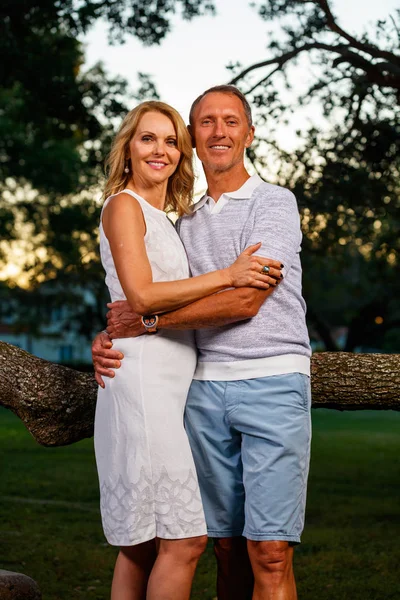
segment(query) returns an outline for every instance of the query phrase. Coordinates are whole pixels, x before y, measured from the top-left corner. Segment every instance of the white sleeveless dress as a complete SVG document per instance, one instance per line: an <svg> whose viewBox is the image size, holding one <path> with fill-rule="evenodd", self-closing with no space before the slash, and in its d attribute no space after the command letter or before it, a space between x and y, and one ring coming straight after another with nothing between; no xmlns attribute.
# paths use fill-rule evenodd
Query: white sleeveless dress
<svg viewBox="0 0 400 600"><path fill-rule="evenodd" d="M99 388L95 420L95 450L99 479L102 522L106 538L111 545L131 546L157 537L167 539L192 537L206 534L206 528L195 468L188 440L183 423L183 416L187 394L194 372L197 359L193 333L189 331L161 331L156 334L114 340L113 348L123 351L124 357L120 369L115 370L115 378L105 379L105 389ZM141 206L146 225L145 243L154 281L179 280L190 276L185 250L173 225L163 211L157 209L130 190L123 190L137 199ZM100 253L112 301L126 299L116 272L108 241L100 223Z"/></svg>

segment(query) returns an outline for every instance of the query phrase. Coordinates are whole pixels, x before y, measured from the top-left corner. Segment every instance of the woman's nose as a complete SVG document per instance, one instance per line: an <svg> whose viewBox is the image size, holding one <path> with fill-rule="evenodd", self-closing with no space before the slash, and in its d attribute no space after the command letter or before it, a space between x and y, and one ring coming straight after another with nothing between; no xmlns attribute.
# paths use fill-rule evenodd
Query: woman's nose
<svg viewBox="0 0 400 600"><path fill-rule="evenodd" d="M156 141L154 147L154 153L158 155L163 155L165 152L165 147L164 143L160 140L161 141Z"/></svg>

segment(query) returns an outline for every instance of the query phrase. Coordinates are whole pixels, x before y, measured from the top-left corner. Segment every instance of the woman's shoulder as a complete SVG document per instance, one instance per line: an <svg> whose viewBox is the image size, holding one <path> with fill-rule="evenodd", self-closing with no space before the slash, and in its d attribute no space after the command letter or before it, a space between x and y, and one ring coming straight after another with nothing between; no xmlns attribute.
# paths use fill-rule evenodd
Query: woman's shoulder
<svg viewBox="0 0 400 600"><path fill-rule="evenodd" d="M133 194L129 192L131 191L126 189L109 196L104 202L102 210L103 214L107 208L107 213L113 212L115 211L120 212L133 211L137 211L141 209L141 205L140 200Z"/></svg>

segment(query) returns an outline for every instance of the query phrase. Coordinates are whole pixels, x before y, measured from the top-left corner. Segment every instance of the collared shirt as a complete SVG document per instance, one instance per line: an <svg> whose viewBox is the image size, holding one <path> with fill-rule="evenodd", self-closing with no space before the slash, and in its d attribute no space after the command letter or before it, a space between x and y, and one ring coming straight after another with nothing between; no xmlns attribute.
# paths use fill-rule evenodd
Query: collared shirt
<svg viewBox="0 0 400 600"><path fill-rule="evenodd" d="M309 374L311 353L305 319L305 303L301 293L301 268L299 255L301 247L300 221L295 196L288 190L265 182L257 175L253 175L239 190L224 193L216 203L206 194L193 208L192 214L182 218L178 224L178 230L185 247L193 276L228 267L246 247L259 242L263 243L257 255L281 261L284 265L283 271L284 279L263 304L255 317L226 326L195 330L199 357L195 379L216 380L236 380L295 372Z"/></svg>
<svg viewBox="0 0 400 600"><path fill-rule="evenodd" d="M197 211L205 205L208 209L211 214L217 214L221 212L223 208L230 199L245 199L250 197L254 191L263 181L257 174L249 178L238 190L231 192L227 192L221 195L221 196L217 202L210 196L206 193L193 207L193 211Z"/></svg>

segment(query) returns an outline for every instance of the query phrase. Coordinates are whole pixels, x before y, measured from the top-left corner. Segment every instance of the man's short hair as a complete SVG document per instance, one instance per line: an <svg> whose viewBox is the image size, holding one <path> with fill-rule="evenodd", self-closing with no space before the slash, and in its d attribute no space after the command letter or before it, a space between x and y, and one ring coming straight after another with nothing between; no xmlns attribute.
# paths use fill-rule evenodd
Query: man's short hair
<svg viewBox="0 0 400 600"><path fill-rule="evenodd" d="M242 103L246 117L249 127L251 127L253 122L252 117L251 108L246 98L242 92L234 85L225 84L221 85L214 86L210 88L203 92L200 96L196 98L191 107L189 115L189 122L192 127L193 121L194 112L197 106L200 102L207 94L212 93L221 93L234 95L238 97Z"/></svg>

